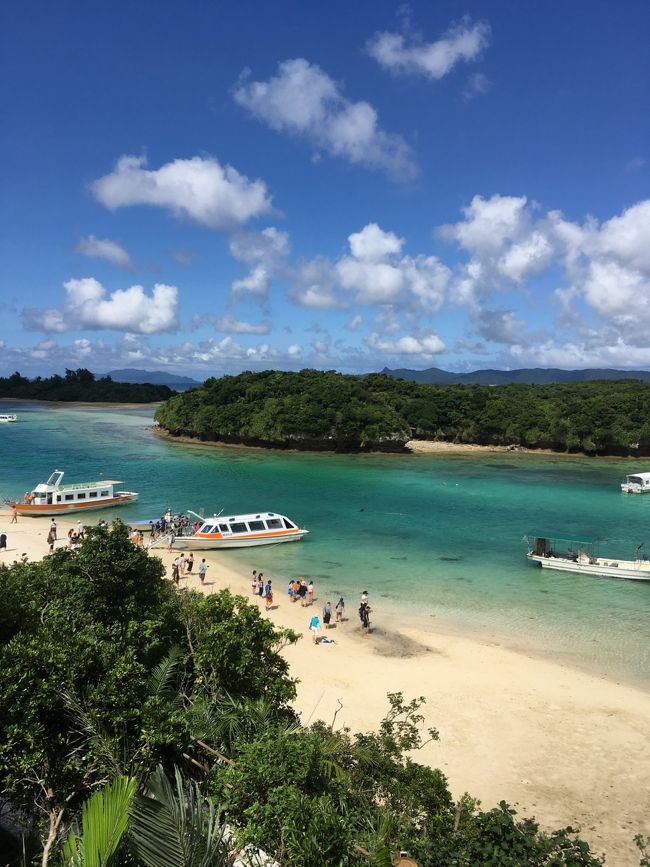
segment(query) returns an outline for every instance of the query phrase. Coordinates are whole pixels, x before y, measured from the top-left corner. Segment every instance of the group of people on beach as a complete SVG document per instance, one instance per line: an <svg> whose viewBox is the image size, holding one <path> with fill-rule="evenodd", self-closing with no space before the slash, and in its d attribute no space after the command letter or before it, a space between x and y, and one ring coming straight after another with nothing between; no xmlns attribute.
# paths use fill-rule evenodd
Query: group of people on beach
<svg viewBox="0 0 650 867"><path fill-rule="evenodd" d="M189 578L193 575L194 561L194 556L191 550L186 554L180 554L173 560L171 568L172 575L172 579L177 586L179 586L180 578ZM202 585L205 581L206 574L209 567L204 557L198 567L197 572Z"/></svg>

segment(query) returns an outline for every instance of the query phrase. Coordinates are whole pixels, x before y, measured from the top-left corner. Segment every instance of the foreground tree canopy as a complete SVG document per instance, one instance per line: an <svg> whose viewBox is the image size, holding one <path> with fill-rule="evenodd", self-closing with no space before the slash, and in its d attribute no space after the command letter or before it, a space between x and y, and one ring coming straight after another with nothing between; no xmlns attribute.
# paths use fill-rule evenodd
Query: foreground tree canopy
<svg viewBox="0 0 650 867"><path fill-rule="evenodd" d="M174 396L158 409L155 419L170 433L210 440L282 447L347 451L362 449L401 450L409 438L434 439L464 443L520 446L597 454L650 455L650 383L628 380L569 383L549 385L507 385L495 387L471 385L423 385L379 374L357 377L331 372L307 370L295 373L269 371L208 379L202 387Z"/></svg>
<svg viewBox="0 0 650 867"><path fill-rule="evenodd" d="M17 372L8 377L0 377L0 398L65 401L136 403L156 402L168 399L174 394L173 390L163 385L124 383L115 382L108 376L96 379L94 374L86 369L81 368L76 370L67 369L64 377L56 374L47 378L37 377L31 380L24 377Z"/></svg>
<svg viewBox="0 0 650 867"><path fill-rule="evenodd" d="M407 701L399 694L389 695L389 711L375 733L352 733L321 722L303 727L289 705L296 692L280 647L299 638L294 632L278 630L243 598L224 591L207 596L175 589L163 576L163 564L130 542L126 528L117 521L111 529L87 529L87 538L76 552L58 551L40 562L0 567L0 786L13 825L24 827L37 864L189 867L231 864L228 851L264 849L282 867L389 867L393 852L406 848L422 867L461 865L596 865L602 863L570 829L544 834L533 820L520 821L505 802L485 812L469 795L455 802L442 772L417 763L413 757L421 741L420 700ZM21 853L0 863L25 864Z"/></svg>

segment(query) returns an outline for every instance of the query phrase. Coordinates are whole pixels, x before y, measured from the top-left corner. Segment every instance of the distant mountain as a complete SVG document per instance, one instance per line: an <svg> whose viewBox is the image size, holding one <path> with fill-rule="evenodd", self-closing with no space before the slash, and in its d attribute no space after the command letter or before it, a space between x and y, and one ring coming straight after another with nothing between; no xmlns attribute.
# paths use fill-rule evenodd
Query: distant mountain
<svg viewBox="0 0 650 867"><path fill-rule="evenodd" d="M108 371L106 375L110 376L113 381L124 383L148 383L158 385L165 385L177 391L181 391L201 385L202 383L192 378L175 375L164 371L151 371L128 368Z"/></svg>
<svg viewBox="0 0 650 867"><path fill-rule="evenodd" d="M435 367L422 370L384 368L381 373L397 379L411 380L423 384L463 384L500 385L516 383L525 384L544 384L598 380L617 380L628 379L650 381L650 371L632 371L609 369L597 369L567 370L551 368L520 369L514 370L497 370L493 369L479 370L468 373L453 373Z"/></svg>

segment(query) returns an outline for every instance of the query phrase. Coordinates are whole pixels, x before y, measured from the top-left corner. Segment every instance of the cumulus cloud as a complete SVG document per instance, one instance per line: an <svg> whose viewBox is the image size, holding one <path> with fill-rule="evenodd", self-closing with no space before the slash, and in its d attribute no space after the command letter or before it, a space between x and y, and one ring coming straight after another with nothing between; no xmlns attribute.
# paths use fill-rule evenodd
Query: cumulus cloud
<svg viewBox="0 0 650 867"><path fill-rule="evenodd" d="M419 74L435 80L443 78L461 61L476 61L490 41L490 25L481 22L473 24L469 18L465 18L460 24L452 27L438 40L427 43L418 38L398 33L383 32L377 33L369 40L366 46L367 52L385 69L395 74Z"/></svg>
<svg viewBox="0 0 650 867"><path fill-rule="evenodd" d="M290 252L289 237L287 233L274 227L268 227L257 233L240 232L231 236L229 244L231 255L236 259L247 264L250 270L247 276L233 282L231 288L233 298L249 295L262 300L266 299L270 280L284 272L287 258Z"/></svg>
<svg viewBox="0 0 650 867"><path fill-rule="evenodd" d="M463 99L468 102L488 92L492 86L492 82L487 77L484 73L473 73L468 79L462 92Z"/></svg>
<svg viewBox="0 0 650 867"><path fill-rule="evenodd" d="M130 256L126 250L116 242L109 239L98 239L93 234L81 239L74 249L77 252L90 258L102 258L119 268L131 271L135 270Z"/></svg>
<svg viewBox="0 0 650 867"><path fill-rule="evenodd" d="M420 255L416 257L402 256L401 252L404 241L393 233L382 230L376 223L370 223L358 232L351 234L348 238L350 252L334 262L321 258L304 264L296 275L292 295L293 299L303 306L321 308L348 307L352 305L372 306L397 304L415 307L429 314L439 310L452 272L435 257Z"/></svg>
<svg viewBox="0 0 650 867"><path fill-rule="evenodd" d="M418 336L406 335L393 339L388 339L376 333L369 335L365 343L372 349L390 355L420 356L424 359L445 351L445 344L437 334L430 332Z"/></svg>
<svg viewBox="0 0 650 867"><path fill-rule="evenodd" d="M178 159L168 163L155 170L148 170L146 157L121 156L112 172L90 183L90 191L99 202L111 210L134 205L149 205L168 209L176 216L189 218L208 227L222 229L244 224L249 220L271 210L271 202L265 182L258 180L252 181L229 165L223 166L214 158L195 157L188 159Z"/></svg>
<svg viewBox="0 0 650 867"><path fill-rule="evenodd" d="M280 63L277 74L266 81L249 81L246 74L233 91L234 100L259 120L279 132L286 132L304 137L316 148L357 165L382 170L397 178L408 179L415 177L416 169L410 147L401 136L387 133L379 126L378 112L366 101L352 102L345 97L340 86L321 69L301 57Z"/></svg>
<svg viewBox="0 0 650 867"><path fill-rule="evenodd" d="M215 323L215 329L225 333L248 334L256 334L260 335L269 333L271 329L270 323L264 322L257 324L239 320L230 315L226 315Z"/></svg>
<svg viewBox="0 0 650 867"><path fill-rule="evenodd" d="M95 330L113 330L150 334L173 331L178 328L178 291L176 287L163 284L155 284L151 295L147 295L143 287L139 285L110 293L94 278L70 279L64 283L65 297L62 308L52 308L44 310L27 309L22 312L26 328L48 332L64 332L84 329Z"/></svg>

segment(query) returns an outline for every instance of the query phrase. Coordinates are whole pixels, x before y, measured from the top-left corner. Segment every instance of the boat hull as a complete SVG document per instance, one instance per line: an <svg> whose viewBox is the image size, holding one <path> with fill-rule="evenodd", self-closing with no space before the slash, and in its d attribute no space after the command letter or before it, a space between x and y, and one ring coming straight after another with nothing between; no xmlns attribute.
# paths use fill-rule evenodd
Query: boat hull
<svg viewBox="0 0 650 867"><path fill-rule="evenodd" d="M44 517L85 512L117 507L138 501L138 494L130 493L119 496L90 502L60 503L40 505L21 503L7 502L6 505L10 510L15 508L18 515L26 517Z"/></svg>
<svg viewBox="0 0 650 867"><path fill-rule="evenodd" d="M558 557L546 557L530 553L526 556L530 562L539 563L542 568L570 572L576 574L586 574L601 577L608 577L631 580L644 581L650 581L650 561L603 561L595 563L580 562ZM618 566L604 565L606 563L617 562Z"/></svg>
<svg viewBox="0 0 650 867"><path fill-rule="evenodd" d="M185 550L206 550L239 548L263 546L291 542L299 542L309 531L301 530L298 532L270 537L266 536L254 537L254 536L234 538L202 538L194 536L177 536L174 541L174 548ZM161 545L168 544L168 536L166 540L161 538Z"/></svg>

